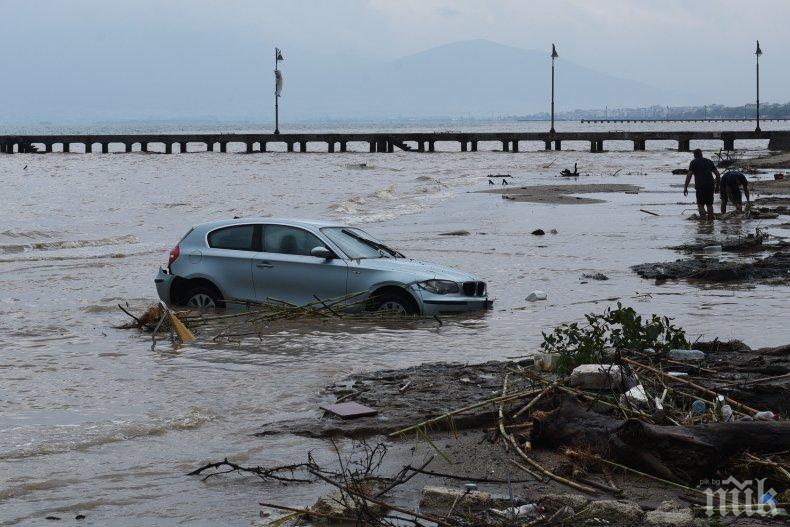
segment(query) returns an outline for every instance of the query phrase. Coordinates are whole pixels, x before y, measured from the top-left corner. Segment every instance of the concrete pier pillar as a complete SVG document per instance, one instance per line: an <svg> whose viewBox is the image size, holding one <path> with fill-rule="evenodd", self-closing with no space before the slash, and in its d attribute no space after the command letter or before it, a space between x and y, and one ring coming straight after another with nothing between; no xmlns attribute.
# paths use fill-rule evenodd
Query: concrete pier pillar
<svg viewBox="0 0 790 527"><path fill-rule="evenodd" d="M149 152L149 143L147 142L141 142L141 152Z"/></svg>
<svg viewBox="0 0 790 527"><path fill-rule="evenodd" d="M429 141L428 144L428 148L429 152L435 152L435 142L433 141Z"/></svg>
<svg viewBox="0 0 790 527"><path fill-rule="evenodd" d="M725 137L723 141L723 149L728 151L735 150L734 143L734 138L729 137Z"/></svg>
<svg viewBox="0 0 790 527"><path fill-rule="evenodd" d="M66 142L64 142L63 145L63 152L65 153L69 153L70 151L70 143Z"/></svg>
<svg viewBox="0 0 790 527"><path fill-rule="evenodd" d="M418 152L425 152L425 142L423 141L418 141L417 144L417 148Z"/></svg>
<svg viewBox="0 0 790 527"><path fill-rule="evenodd" d="M555 140L555 150L560 151L562 148L562 141L560 140Z"/></svg>
<svg viewBox="0 0 790 527"><path fill-rule="evenodd" d="M267 152L267 143L262 141L260 143L260 152Z"/></svg>
<svg viewBox="0 0 790 527"><path fill-rule="evenodd" d="M472 142L471 140L471 150L474 152L478 151L478 142L477 140L473 140Z"/></svg>
<svg viewBox="0 0 790 527"><path fill-rule="evenodd" d="M604 141L602 140L598 140L597 143L597 152L603 152L604 150Z"/></svg>
<svg viewBox="0 0 790 527"><path fill-rule="evenodd" d="M109 144L105 142L106 143L101 143L101 150L103 154L105 154L109 153Z"/></svg>
<svg viewBox="0 0 790 527"><path fill-rule="evenodd" d="M248 154L253 152L253 143L251 142L246 142L246 153L248 153Z"/></svg>
<svg viewBox="0 0 790 527"><path fill-rule="evenodd" d="M307 152L307 143L304 141L303 141L299 143L300 145L300 152L305 153L303 152Z"/></svg>
<svg viewBox="0 0 790 527"><path fill-rule="evenodd" d="M551 141L544 141L544 148L546 151L550 151L551 149Z"/></svg>
<svg viewBox="0 0 790 527"><path fill-rule="evenodd" d="M294 152L294 143L292 142L288 142L287 145L287 152Z"/></svg>
<svg viewBox="0 0 790 527"><path fill-rule="evenodd" d="M124 143L124 147L125 153L131 153L132 151L132 143Z"/></svg>
<svg viewBox="0 0 790 527"><path fill-rule="evenodd" d="M385 140L379 140L376 148L379 153L386 153L387 151L387 141Z"/></svg>
<svg viewBox="0 0 790 527"><path fill-rule="evenodd" d="M461 141L460 143L460 147L462 152L467 152L467 142L465 141Z"/></svg>
<svg viewBox="0 0 790 527"><path fill-rule="evenodd" d="M502 141L502 151L504 152L508 152L509 150L509 141Z"/></svg>
<svg viewBox="0 0 790 527"><path fill-rule="evenodd" d="M179 143L179 152L183 154L183 153L187 153L188 147L187 149L187 144L186 142L183 142Z"/></svg>
<svg viewBox="0 0 790 527"><path fill-rule="evenodd" d="M387 152L389 153L393 153L394 151L394 144L392 141L388 140L387 143Z"/></svg>
<svg viewBox="0 0 790 527"><path fill-rule="evenodd" d="M84 153L91 153L92 149L92 147L91 143L84 143Z"/></svg>
<svg viewBox="0 0 790 527"><path fill-rule="evenodd" d="M168 154L172 154L173 152L173 147L172 143L168 141L169 142L165 142L165 153Z"/></svg>
<svg viewBox="0 0 790 527"><path fill-rule="evenodd" d="M518 140L514 140L513 142L512 140L512 152L516 153L519 152L519 144Z"/></svg>
<svg viewBox="0 0 790 527"><path fill-rule="evenodd" d="M678 151L681 152L686 152L690 151L690 140L688 139L679 139L678 142Z"/></svg>
<svg viewBox="0 0 790 527"><path fill-rule="evenodd" d="M347 152L347 144L345 141L341 141L343 142L340 142L340 152L344 152L343 153Z"/></svg>
<svg viewBox="0 0 790 527"><path fill-rule="evenodd" d="M376 142L372 140L369 143L369 152L371 153L375 153L376 151Z"/></svg>
<svg viewBox="0 0 790 527"><path fill-rule="evenodd" d="M328 144L328 152L330 153L334 153L335 151L335 143L334 141L330 141L326 144Z"/></svg>
<svg viewBox="0 0 790 527"><path fill-rule="evenodd" d="M53 147L52 143L45 143L44 145L44 149L45 153L51 153L52 151L52 147Z"/></svg>
<svg viewBox="0 0 790 527"><path fill-rule="evenodd" d="M598 142L596 141L590 141L590 151L591 153L595 153L597 152Z"/></svg>
<svg viewBox="0 0 790 527"><path fill-rule="evenodd" d="M227 151L227 142L220 142L220 152L222 153L226 153Z"/></svg>

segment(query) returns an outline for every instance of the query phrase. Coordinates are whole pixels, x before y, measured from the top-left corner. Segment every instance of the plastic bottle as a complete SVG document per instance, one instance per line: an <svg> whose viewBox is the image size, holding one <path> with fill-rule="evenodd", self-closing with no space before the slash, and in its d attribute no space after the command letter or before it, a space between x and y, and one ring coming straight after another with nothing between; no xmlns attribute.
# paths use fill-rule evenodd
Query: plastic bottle
<svg viewBox="0 0 790 527"><path fill-rule="evenodd" d="M693 402L691 406L692 411L696 414L701 414L705 412L707 408L707 405L705 401L698 399L694 401Z"/></svg>
<svg viewBox="0 0 790 527"><path fill-rule="evenodd" d="M540 300L545 300L547 299L547 295L545 292L536 290L536 291L531 292L526 298L526 300L532 302Z"/></svg>
<svg viewBox="0 0 790 527"><path fill-rule="evenodd" d="M729 422L733 420L733 411L730 405L726 404L723 404L720 409L721 419L725 422Z"/></svg>
<svg viewBox="0 0 790 527"><path fill-rule="evenodd" d="M753 416L755 420L762 421L766 421L775 420L776 418L775 414L771 411L762 411L757 413Z"/></svg>

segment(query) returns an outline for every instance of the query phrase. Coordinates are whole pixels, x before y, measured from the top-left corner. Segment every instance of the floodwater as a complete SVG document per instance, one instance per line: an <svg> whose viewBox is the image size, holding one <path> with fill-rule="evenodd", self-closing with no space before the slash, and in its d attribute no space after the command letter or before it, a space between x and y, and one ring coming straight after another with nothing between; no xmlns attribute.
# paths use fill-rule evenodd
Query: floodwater
<svg viewBox="0 0 790 527"><path fill-rule="evenodd" d="M695 338L739 338L754 346L787 344L787 286L695 286L682 282L659 285L636 277L629 265L682 257L665 247L721 234L739 235L760 227L781 235L768 221L718 223L711 228L685 219L696 207L675 186L684 180L669 170L688 165L690 154L674 152L675 143L649 143L646 152L632 152L630 143L606 143L609 153L591 154L587 143L565 142L563 152L525 152L459 152L371 154L362 151L343 154L226 154L216 153L103 155L99 154L1 155L0 269L0 524L51 524L43 518L53 514L72 524L76 514L86 514L85 525L251 524L258 516L260 500L300 505L312 500L311 488L266 484L236 475L202 481L184 474L206 462L228 457L243 464L270 464L304 460L308 448L328 455L327 444L288 436L259 438L252 435L264 423L296 417L319 416L316 405L321 387L351 372L441 360L478 361L524 355L538 351L542 331L605 308L615 297L643 312L672 316ZM238 215L264 215L341 219L359 225L410 256L463 268L484 277L497 304L486 315L429 323L366 325L361 323L283 324L271 327L262 337L231 344L204 339L178 349L160 343L153 351L149 334L113 328L127 321L115 305L127 302L138 309L155 300L153 277L172 246L194 223ZM606 203L579 205L515 203L487 193L489 174L512 174L512 185L572 183L630 183L645 187L639 194L592 194ZM544 129L546 123L438 124L424 129ZM584 176L570 182L556 176L575 162ZM529 303L524 298L534 289L548 292L548 301ZM582 280L585 272L605 272L609 281ZM738 145L758 155L766 142L756 141ZM467 237L437 235L457 228L471 232ZM538 228L558 231L539 238L529 233ZM558 130L581 127L578 123L559 123ZM718 151L719 142L698 145ZM458 151L456 143L437 146Z"/></svg>

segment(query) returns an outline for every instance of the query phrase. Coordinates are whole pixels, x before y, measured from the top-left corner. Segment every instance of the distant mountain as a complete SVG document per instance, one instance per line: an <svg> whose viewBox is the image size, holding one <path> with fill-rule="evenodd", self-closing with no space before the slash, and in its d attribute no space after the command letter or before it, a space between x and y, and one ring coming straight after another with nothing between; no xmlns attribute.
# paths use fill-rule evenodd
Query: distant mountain
<svg viewBox="0 0 790 527"><path fill-rule="evenodd" d="M47 54L27 54L23 47L17 60L5 62L4 82L0 84L0 100L15 101L0 114L0 123L27 123L39 121L65 122L125 119L191 119L196 117L263 122L273 119L273 46L241 37L216 41L189 35L174 35L163 50L161 42L108 43L91 49L54 48ZM550 109L550 61L547 51L524 50L484 40L472 40L445 45L396 60L380 61L287 48L282 66L285 80L281 109L281 122L299 120L458 117L486 117L536 113ZM556 109L687 104L697 102L694 97L607 75L573 63L561 55L556 67Z"/></svg>
<svg viewBox="0 0 790 527"><path fill-rule="evenodd" d="M332 94L333 98L325 102L348 115L417 117L422 116L483 116L523 114L549 110L550 100L550 59L546 51L524 50L483 40L472 40L445 45L387 63L370 65L367 71L350 76L347 92ZM609 76L561 58L556 63L556 106L558 110L575 108L612 106L623 107L688 102L690 95L658 89L643 83Z"/></svg>

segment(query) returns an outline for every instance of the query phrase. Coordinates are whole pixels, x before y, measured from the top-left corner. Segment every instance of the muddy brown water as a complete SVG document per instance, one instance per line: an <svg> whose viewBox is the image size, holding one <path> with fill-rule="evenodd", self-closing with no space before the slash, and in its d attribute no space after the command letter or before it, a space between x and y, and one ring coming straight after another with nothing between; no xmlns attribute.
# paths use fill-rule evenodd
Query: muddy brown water
<svg viewBox="0 0 790 527"><path fill-rule="evenodd" d="M681 257L665 247L751 233L758 226L778 235L788 231L771 227L784 220L718 222L712 226L684 220L696 207L673 185L683 181L669 171L688 164L689 154L675 152L672 142L648 144L648 152L631 152L631 143L607 143L608 153L591 154L587 143L570 143L563 152L486 152L295 154L86 155L82 154L0 156L4 187L0 230L0 524L50 524L43 518L51 513L66 519L85 513L88 523L124 525L197 523L247 525L258 516L259 500L296 504L312 502L314 489L265 484L242 477L213 478L207 482L184 475L201 464L228 456L239 463L271 464L303 460L308 448L329 459L332 454L326 442L288 435L254 437L262 423L320 416L316 404L322 387L355 371L405 367L427 361L482 361L530 354L538 349L542 331L613 304L602 299L618 298L642 312L670 315L694 337L740 338L754 347L787 343L787 287L761 283L700 285L669 281L661 286L638 277L629 266ZM142 307L156 297L152 279L172 246L195 222L252 214L341 219L359 225L411 256L470 270L487 280L496 305L488 314L450 319L444 324L297 323L273 325L263 336L225 344L203 339L177 350L163 345L151 351L149 335L112 328L126 319L115 306L119 301ZM512 174L512 185L623 184L642 186L640 193L583 194L605 202L580 205L511 202L488 192L488 174ZM556 176L575 162L586 175L573 182ZM531 303L524 300L532 290L546 291L548 301ZM608 281L582 279L582 273L606 273ZM761 142L743 142L753 155L766 146ZM438 236L453 229L470 231L468 236ZM702 144L703 148L718 149L719 143ZM538 227L549 234L530 235Z"/></svg>

